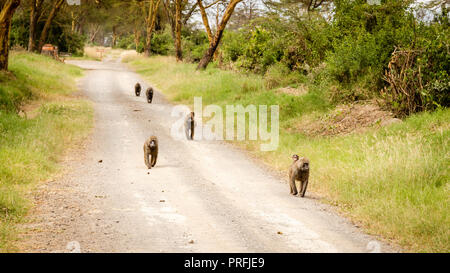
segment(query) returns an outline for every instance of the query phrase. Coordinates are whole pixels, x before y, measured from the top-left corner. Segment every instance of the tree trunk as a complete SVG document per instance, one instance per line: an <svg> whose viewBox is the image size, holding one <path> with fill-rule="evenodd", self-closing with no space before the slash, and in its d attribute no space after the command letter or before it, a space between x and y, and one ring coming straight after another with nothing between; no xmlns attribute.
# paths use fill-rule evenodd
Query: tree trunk
<svg viewBox="0 0 450 273"><path fill-rule="evenodd" d="M20 0L7 0L3 6L0 12L0 70L8 71L9 44L9 36L11 25L11 21L13 16L16 9L20 4Z"/></svg>
<svg viewBox="0 0 450 273"><path fill-rule="evenodd" d="M117 27L115 26L113 26L112 31L113 29L112 44L113 49L116 45L117 39Z"/></svg>
<svg viewBox="0 0 450 273"><path fill-rule="evenodd" d="M226 9L220 23L217 27L217 30L212 43L200 61L197 67L197 69L206 69L206 68L211 61L218 46L221 40L223 33L228 22L237 4L243 0L231 0Z"/></svg>
<svg viewBox="0 0 450 273"><path fill-rule="evenodd" d="M211 47L213 40L213 38L212 31L211 31L208 19L205 7L203 5L202 0L197 0L198 5L201 13L202 19L208 38Z"/></svg>
<svg viewBox="0 0 450 273"><path fill-rule="evenodd" d="M94 44L94 42L99 31L101 26L100 25L96 25L94 28L94 29L89 30L89 31L90 39L89 37L90 44Z"/></svg>
<svg viewBox="0 0 450 273"><path fill-rule="evenodd" d="M146 22L146 40L144 52L147 57L151 55L151 40L153 28L152 29L151 23L153 7L153 1L151 1L150 4L149 10Z"/></svg>
<svg viewBox="0 0 450 273"><path fill-rule="evenodd" d="M40 37L38 50L41 51L43 46L46 42L48 34L48 32L50 28L54 18L56 17L57 13L63 4L65 0L55 0L54 5L45 24Z"/></svg>
<svg viewBox="0 0 450 273"><path fill-rule="evenodd" d="M35 50L36 26L40 15L43 2L43 0L33 0L31 4L30 21L29 34L28 51L31 52L35 51Z"/></svg>
<svg viewBox="0 0 450 273"><path fill-rule="evenodd" d="M176 37L175 42L176 60L178 61L182 61L182 57L181 40L181 4L182 0L176 0Z"/></svg>
<svg viewBox="0 0 450 273"><path fill-rule="evenodd" d="M140 43L141 31L137 28L139 27L135 26L134 31L134 40L135 44L136 52L138 51L139 43Z"/></svg>
<svg viewBox="0 0 450 273"><path fill-rule="evenodd" d="M147 56L147 57L151 55L151 39L156 20L156 16L157 10L161 0L151 0L150 3L149 11L148 12L148 16L146 20L146 29L147 33L146 35L145 56Z"/></svg>
<svg viewBox="0 0 450 273"><path fill-rule="evenodd" d="M76 27L77 15L76 17L73 10L71 13L71 33L74 33L76 29Z"/></svg>
<svg viewBox="0 0 450 273"><path fill-rule="evenodd" d="M196 4L193 4L189 11L185 14L183 20L182 25L186 25L188 21L192 16L192 15L196 9L196 8L198 4L199 3L194 3Z"/></svg>
<svg viewBox="0 0 450 273"><path fill-rule="evenodd" d="M169 22L171 29L172 38L175 40L176 39L175 30L175 23L173 13L171 9L171 7L170 0L163 0L164 9L166 14L166 16Z"/></svg>

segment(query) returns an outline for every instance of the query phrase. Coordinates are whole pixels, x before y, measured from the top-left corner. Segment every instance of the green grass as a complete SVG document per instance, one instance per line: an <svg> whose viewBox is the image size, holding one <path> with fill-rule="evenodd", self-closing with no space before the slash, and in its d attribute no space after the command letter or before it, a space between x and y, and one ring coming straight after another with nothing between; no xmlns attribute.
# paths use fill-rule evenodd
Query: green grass
<svg viewBox="0 0 450 273"><path fill-rule="evenodd" d="M92 107L87 101L71 97L70 94L76 90L75 83L75 78L82 75L82 70L73 66L63 64L39 55L24 53L13 53L10 59L10 69L13 74L0 74L0 238L0 252L8 252L16 250L14 242L16 238L17 229L15 224L21 221L32 204L29 199L33 189L39 182L47 180L58 171L58 161L66 150L75 143L86 137L92 125L93 116ZM38 102L27 119L16 114L19 106L26 103L35 98Z"/></svg>
<svg viewBox="0 0 450 273"><path fill-rule="evenodd" d="M74 66L64 65L49 58L34 54L18 53L12 53L9 69L13 74L13 76L4 73L0 74L0 106L0 110L15 110L28 100L49 96L53 94L62 95L67 95L74 91L73 78L82 76L82 70Z"/></svg>
<svg viewBox="0 0 450 273"><path fill-rule="evenodd" d="M450 213L449 209L450 193L449 176L450 156L449 149L450 109L444 109L431 113L423 113L412 116L400 123L379 129L372 129L364 133L333 137L308 137L289 129L305 115L315 115L326 114L333 106L328 99L327 87L313 84L313 80L306 81L309 91L307 95L299 96L278 93L264 88L264 80L261 76L240 74L211 67L205 71L197 72L192 64L177 64L173 58L163 57L131 57L126 60L134 69L166 94L169 99L178 103L193 105L193 96L203 96L203 105L216 104L222 106L229 104L280 105L280 144L278 150L271 152L259 152L259 142L237 143L276 169L285 171L290 163L290 156L295 153L310 157L312 164L310 190L322 196L324 201L339 207L341 212L364 227L368 233L381 235L386 239L400 245L405 251L422 252L450 252Z"/></svg>

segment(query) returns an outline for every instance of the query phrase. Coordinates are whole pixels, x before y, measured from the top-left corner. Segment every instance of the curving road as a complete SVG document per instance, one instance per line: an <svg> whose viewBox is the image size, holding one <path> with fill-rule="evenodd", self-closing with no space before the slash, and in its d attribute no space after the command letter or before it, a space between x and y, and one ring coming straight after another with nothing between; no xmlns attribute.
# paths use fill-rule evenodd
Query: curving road
<svg viewBox="0 0 450 273"><path fill-rule="evenodd" d="M92 137L83 154L70 161L70 171L56 182L65 191L78 192L76 201L80 207L63 217L53 210L46 217L55 217L51 223L52 227L65 226L61 233L50 235L41 232L42 242L35 242L33 250L39 252L66 251L66 244L70 241L80 242L81 251L92 252L368 252L368 243L375 239L364 234L346 220L338 216L328 207L311 198L302 199L290 196L287 183L248 158L244 153L227 144L216 142L173 140L170 135L170 125L175 121L171 116L172 105L159 93L155 93L153 104L147 104L143 96L137 98L133 94L134 83L140 81L145 89L148 85L137 75L118 62L71 61L88 71L79 86L93 103L95 111L95 127ZM148 172L144 164L142 147L144 140L153 134L159 137L159 154L157 166ZM381 250L390 251L387 246L380 244ZM73 195L64 194L59 199L66 199Z"/></svg>

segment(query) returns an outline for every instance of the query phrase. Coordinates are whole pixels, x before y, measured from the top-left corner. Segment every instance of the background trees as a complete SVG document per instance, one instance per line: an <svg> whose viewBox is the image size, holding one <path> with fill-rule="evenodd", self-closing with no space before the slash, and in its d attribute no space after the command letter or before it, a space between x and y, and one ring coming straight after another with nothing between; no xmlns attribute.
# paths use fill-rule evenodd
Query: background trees
<svg viewBox="0 0 450 273"><path fill-rule="evenodd" d="M23 0L18 9L19 1L1 0L0 63L3 70L7 65L8 44L26 48L30 51L38 51L44 43L58 44L60 50L82 55L84 43L138 50L148 56L153 54L174 55L178 61L198 62L197 69L205 69L213 60L221 67L262 74L269 78L284 77L269 84L297 84L308 74L327 82L331 98L338 101L348 101L375 98L382 98L388 107L400 116L415 112L449 105L449 4L445 1L381 0L380 5L374 5L365 0L146 0L82 0L80 6L68 6L64 0ZM402 54L410 54L405 59Z"/></svg>

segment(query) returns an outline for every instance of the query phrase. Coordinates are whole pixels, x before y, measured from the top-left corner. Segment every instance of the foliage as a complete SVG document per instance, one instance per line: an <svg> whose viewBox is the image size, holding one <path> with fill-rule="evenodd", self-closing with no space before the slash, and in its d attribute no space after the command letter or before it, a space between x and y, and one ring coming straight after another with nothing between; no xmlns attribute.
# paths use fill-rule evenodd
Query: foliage
<svg viewBox="0 0 450 273"><path fill-rule="evenodd" d="M156 32L152 35L151 50L153 54L162 55L168 55L174 51L174 43L168 27L164 31L160 31Z"/></svg>
<svg viewBox="0 0 450 273"><path fill-rule="evenodd" d="M85 41L85 36L75 32L72 33L69 27L71 21L65 18L60 18L58 24L52 24L49 30L49 35L46 41L46 43L57 45L60 52L67 52L77 54L82 54ZM25 11L21 13L17 13L13 18L10 37L10 46L19 46L23 48L28 48L29 32L29 13ZM42 30L42 29L46 21L39 21L36 29Z"/></svg>
<svg viewBox="0 0 450 273"><path fill-rule="evenodd" d="M197 30L193 30L191 31L186 31L182 32L182 47L184 50L183 55L184 53L184 59L189 62L199 62L209 45L207 34L205 32Z"/></svg>
<svg viewBox="0 0 450 273"><path fill-rule="evenodd" d="M314 71L318 68L324 72L320 74L321 79L328 82L330 96L336 102L362 100L383 97L385 102L385 106L401 117L417 111L430 110L443 106L448 107L450 98L449 93L449 21L448 12L443 5L440 14L434 14L435 19L430 22L421 16L418 7L412 6L413 1L405 0L383 0L380 5L374 5L364 0L335 0L332 16L319 10L298 14L288 3L270 6L280 13L270 13L253 21L237 30L226 32L222 46L224 61L233 64L227 66L266 75L267 88L295 83L296 79L292 77L292 72L315 76ZM391 68L387 66L394 58L393 53L396 48L418 52L402 81L411 83L415 81L420 73L420 86L411 86L411 91L417 99L410 100L401 91L397 96L392 84L386 81L385 75ZM429 16L434 13L426 9L425 14ZM303 1L298 1L300 8L304 5ZM412 104L408 106L407 100Z"/></svg>

